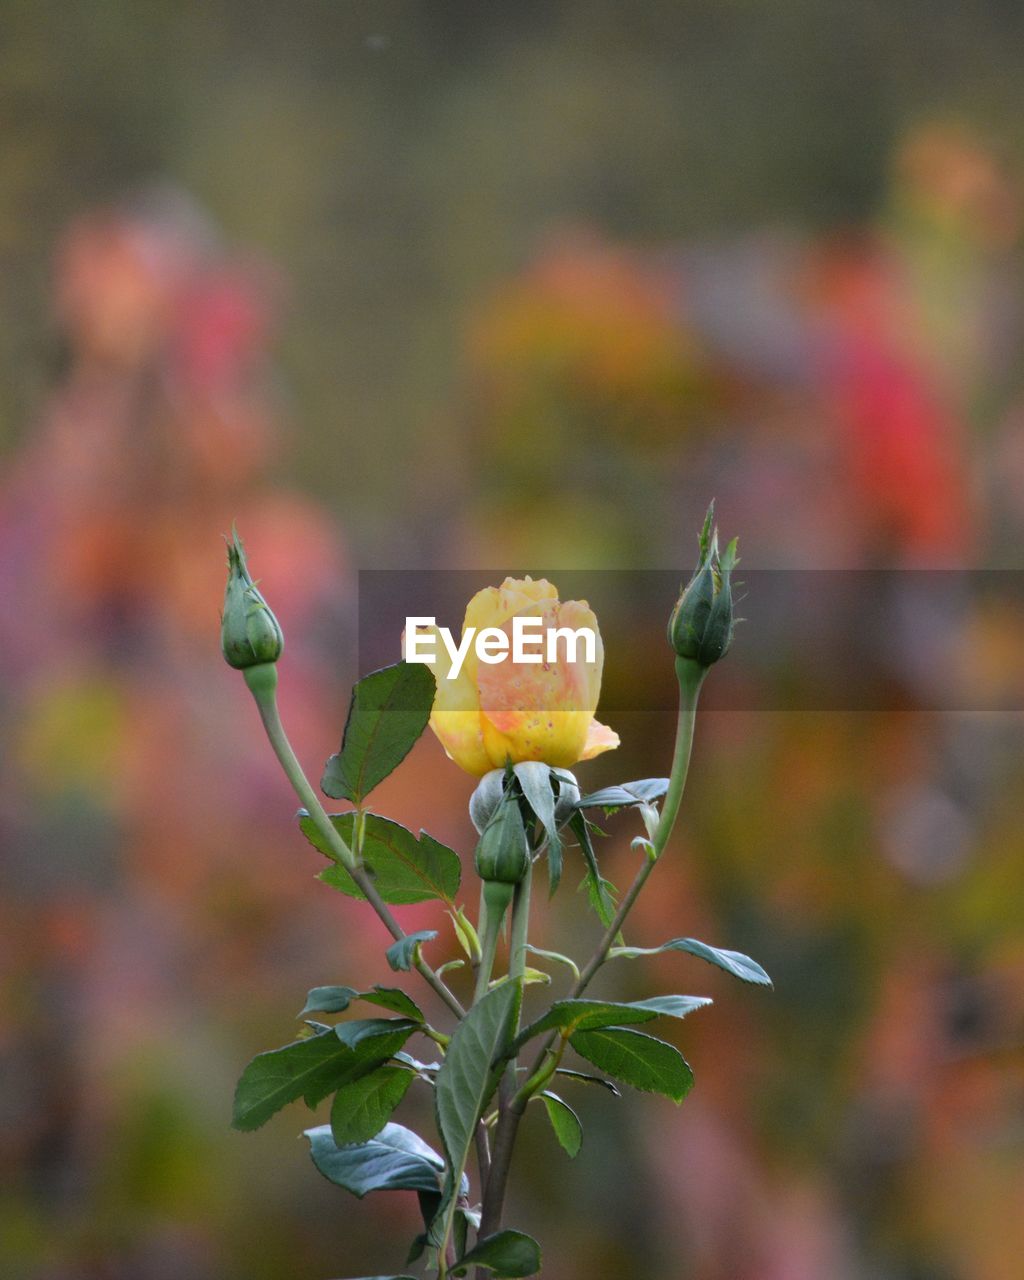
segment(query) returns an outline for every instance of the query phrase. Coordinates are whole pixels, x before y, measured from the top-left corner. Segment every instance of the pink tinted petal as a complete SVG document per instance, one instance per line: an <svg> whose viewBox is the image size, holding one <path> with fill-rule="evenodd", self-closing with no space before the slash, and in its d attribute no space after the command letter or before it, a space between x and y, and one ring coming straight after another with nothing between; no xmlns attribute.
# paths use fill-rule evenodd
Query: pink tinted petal
<svg viewBox="0 0 1024 1280"><path fill-rule="evenodd" d="M592 719L589 727L580 760L588 760L603 752L617 748L620 744L619 736L613 729Z"/></svg>

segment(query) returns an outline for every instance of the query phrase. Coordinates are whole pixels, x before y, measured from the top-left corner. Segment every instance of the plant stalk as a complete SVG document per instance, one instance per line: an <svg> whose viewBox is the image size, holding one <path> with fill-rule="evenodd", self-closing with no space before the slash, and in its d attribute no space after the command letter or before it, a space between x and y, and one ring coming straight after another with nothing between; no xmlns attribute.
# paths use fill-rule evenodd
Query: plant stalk
<svg viewBox="0 0 1024 1280"><path fill-rule="evenodd" d="M330 820L304 772L288 739L281 720L276 695L276 669L268 663L244 670L246 681L253 695L269 741L293 789L315 825L394 939L400 940L407 936L392 914L354 854ZM417 970L454 1015L460 1019L465 1016L465 1009L444 982L419 955L414 963ZM274 673L272 680L268 676L268 671Z"/></svg>
<svg viewBox="0 0 1024 1280"><path fill-rule="evenodd" d="M688 659L676 658L676 670L679 687L679 704L674 751L669 784L652 842L653 854L645 858L615 915L572 991L570 998L579 998L605 961L654 866L667 846L677 818L686 782L692 749L697 703L707 669ZM484 1196L479 1238L499 1230L513 1151L519 1124L529 1099L527 1091L521 1090L503 1102L495 1135L490 1171ZM558 1035L553 1032L544 1042L530 1070L528 1079L541 1073L548 1053ZM488 1280L488 1274L479 1268L476 1280Z"/></svg>

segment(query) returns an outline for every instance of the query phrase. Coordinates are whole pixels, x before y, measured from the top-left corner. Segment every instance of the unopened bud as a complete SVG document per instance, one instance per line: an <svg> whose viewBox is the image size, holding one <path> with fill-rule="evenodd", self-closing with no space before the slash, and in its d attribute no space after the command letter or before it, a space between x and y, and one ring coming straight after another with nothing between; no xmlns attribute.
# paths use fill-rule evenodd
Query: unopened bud
<svg viewBox="0 0 1024 1280"><path fill-rule="evenodd" d="M530 848L519 805L510 786L506 786L501 799L480 836L475 853L475 868L482 880L499 882L512 885L519 883L526 874L530 864Z"/></svg>
<svg viewBox="0 0 1024 1280"><path fill-rule="evenodd" d="M276 663L281 655L284 643L283 634L275 616L253 581L247 567L244 550L237 533L233 532L232 539L228 544L228 574L221 628L221 645L224 658L234 669L245 670L259 665Z"/></svg>
<svg viewBox="0 0 1024 1280"><path fill-rule="evenodd" d="M700 559L691 580L683 590L670 618L667 637L678 656L708 667L726 655L731 644L734 630L733 605L730 578L737 561L737 540L733 539L720 555L718 548L718 531L713 525L714 502L709 508L700 536Z"/></svg>

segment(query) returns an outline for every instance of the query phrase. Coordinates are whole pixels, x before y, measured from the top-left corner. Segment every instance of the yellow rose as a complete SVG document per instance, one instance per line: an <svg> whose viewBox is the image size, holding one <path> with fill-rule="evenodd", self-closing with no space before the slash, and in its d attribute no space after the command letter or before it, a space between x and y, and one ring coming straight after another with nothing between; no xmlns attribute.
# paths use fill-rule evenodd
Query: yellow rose
<svg viewBox="0 0 1024 1280"><path fill-rule="evenodd" d="M477 593L467 605L463 629L499 628L511 637L513 617L541 618L543 628L592 628L596 642L593 662L587 662L581 645L577 661L569 662L564 641L559 642L556 662L514 663L511 654L498 664L481 663L472 644L456 678L449 678L452 663L439 635L435 635L437 691L429 724L452 760L472 775L481 776L510 762L539 761L555 767L569 767L620 745L617 733L593 719L600 692L604 651L596 617L585 601L559 602L557 588L545 580L506 578L500 588L487 588ZM530 652L545 653L538 637L538 647L530 646Z"/></svg>

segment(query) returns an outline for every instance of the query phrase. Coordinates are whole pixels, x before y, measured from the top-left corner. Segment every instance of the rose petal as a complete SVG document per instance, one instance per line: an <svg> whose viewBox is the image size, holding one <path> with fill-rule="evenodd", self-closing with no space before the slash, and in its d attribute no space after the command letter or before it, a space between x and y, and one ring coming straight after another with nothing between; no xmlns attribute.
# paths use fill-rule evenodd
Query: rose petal
<svg viewBox="0 0 1024 1280"><path fill-rule="evenodd" d="M578 759L583 760L588 760L606 751L617 748L620 744L619 735L611 728L602 724L594 719L589 725L582 753Z"/></svg>

